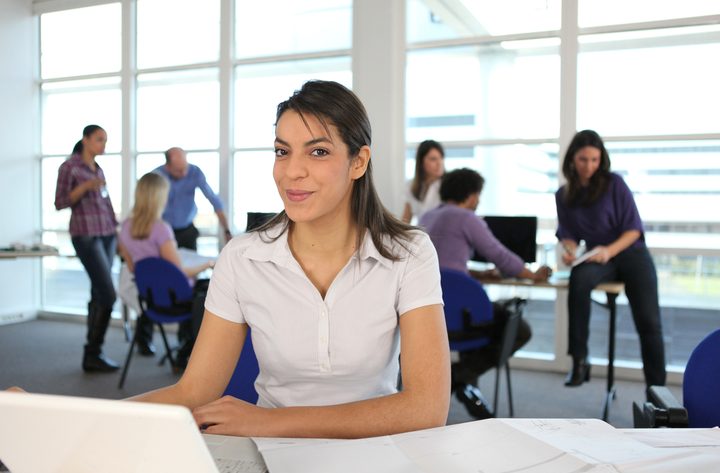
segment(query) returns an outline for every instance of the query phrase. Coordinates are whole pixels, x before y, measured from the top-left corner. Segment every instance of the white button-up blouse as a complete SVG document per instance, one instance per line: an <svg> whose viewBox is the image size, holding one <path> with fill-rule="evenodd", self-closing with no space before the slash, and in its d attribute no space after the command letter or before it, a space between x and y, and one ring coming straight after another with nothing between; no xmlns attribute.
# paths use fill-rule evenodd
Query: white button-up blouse
<svg viewBox="0 0 720 473"><path fill-rule="evenodd" d="M286 231L273 241L255 232L236 237L222 250L214 269L205 305L208 311L232 322L246 323L251 327L252 341L261 370L255 384L259 395L258 405L268 407L332 405L368 399L395 393L399 366L399 317L411 310L424 306L442 303L439 270L436 252L428 236L420 231L411 231L412 239L406 244L408 250L394 242L390 248L401 258L395 262L380 255L367 232L359 250L350 259L331 284L324 299L305 274L289 249Z"/></svg>

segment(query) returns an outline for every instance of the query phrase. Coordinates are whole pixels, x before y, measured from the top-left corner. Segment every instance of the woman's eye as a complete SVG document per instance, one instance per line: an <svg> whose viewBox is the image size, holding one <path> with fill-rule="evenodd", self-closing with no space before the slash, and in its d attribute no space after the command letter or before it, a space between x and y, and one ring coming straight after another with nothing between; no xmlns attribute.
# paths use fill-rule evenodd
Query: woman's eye
<svg viewBox="0 0 720 473"><path fill-rule="evenodd" d="M311 153L312 156L321 157L327 156L329 153L327 150L320 148L316 149L314 149Z"/></svg>
<svg viewBox="0 0 720 473"><path fill-rule="evenodd" d="M287 151L285 149L277 148L275 150L275 156L278 157L283 157L287 155Z"/></svg>

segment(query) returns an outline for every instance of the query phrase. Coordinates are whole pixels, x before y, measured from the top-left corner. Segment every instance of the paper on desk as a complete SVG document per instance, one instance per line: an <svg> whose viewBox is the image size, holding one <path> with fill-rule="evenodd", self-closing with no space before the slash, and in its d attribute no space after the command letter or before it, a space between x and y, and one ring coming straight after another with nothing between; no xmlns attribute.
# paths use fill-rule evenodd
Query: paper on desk
<svg viewBox="0 0 720 473"><path fill-rule="evenodd" d="M184 268L198 266L208 262L217 259L214 257L210 257L199 254L195 251L184 248L178 248L178 252L181 262L181 264Z"/></svg>
<svg viewBox="0 0 720 473"><path fill-rule="evenodd" d="M353 440L323 440L315 441L283 439L286 443L256 441L270 471L276 473L295 471L332 472L412 472L505 473L509 472L538 473L609 472L680 471L683 465L695 465L702 472L705 465L716 465L712 458L687 449L658 449L627 438L623 433L599 420L585 420L490 419L377 438Z"/></svg>

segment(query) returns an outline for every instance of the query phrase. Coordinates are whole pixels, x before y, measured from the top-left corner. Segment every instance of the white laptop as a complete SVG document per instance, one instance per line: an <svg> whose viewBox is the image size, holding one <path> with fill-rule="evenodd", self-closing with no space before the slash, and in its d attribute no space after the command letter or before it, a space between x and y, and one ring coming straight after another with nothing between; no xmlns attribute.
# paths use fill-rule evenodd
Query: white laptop
<svg viewBox="0 0 720 473"><path fill-rule="evenodd" d="M231 438L208 437L208 442L204 439L187 408L176 406L51 395L0 392L0 459L11 473L31 473L164 472L172 473L187 472L266 472L262 459L255 449L231 447ZM222 458L214 458L207 444L218 448ZM242 442L251 443L250 439L236 439L242 447Z"/></svg>

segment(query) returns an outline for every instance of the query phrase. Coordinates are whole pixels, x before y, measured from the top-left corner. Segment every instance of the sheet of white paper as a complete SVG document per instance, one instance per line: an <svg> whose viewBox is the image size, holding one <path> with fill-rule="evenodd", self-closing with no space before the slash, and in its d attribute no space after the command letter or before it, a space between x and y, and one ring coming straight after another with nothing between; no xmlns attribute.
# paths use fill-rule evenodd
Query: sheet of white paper
<svg viewBox="0 0 720 473"><path fill-rule="evenodd" d="M425 473L398 450L389 437L376 437L365 439L352 440L300 439L282 439L276 442L255 438L269 471L275 473L306 471L316 473L363 473L367 472L380 473Z"/></svg>
<svg viewBox="0 0 720 473"><path fill-rule="evenodd" d="M690 447L697 448L704 448L714 450L720 455L720 428L715 427L711 429L693 429L689 428L677 429L621 429L621 432L628 437L654 447L665 448Z"/></svg>
<svg viewBox="0 0 720 473"><path fill-rule="evenodd" d="M201 255L194 251L184 248L178 248L178 253L180 257L181 263L183 267L189 267L198 266L207 262L212 261L216 259L216 257L210 257Z"/></svg>
<svg viewBox="0 0 720 473"><path fill-rule="evenodd" d="M267 473L267 469L263 459L252 440L247 438L207 434L203 434L203 437L217 466L220 473Z"/></svg>
<svg viewBox="0 0 720 473"><path fill-rule="evenodd" d="M588 259L589 258L599 253L600 249L597 247L590 250L575 258L570 266L574 267L582 263Z"/></svg>

